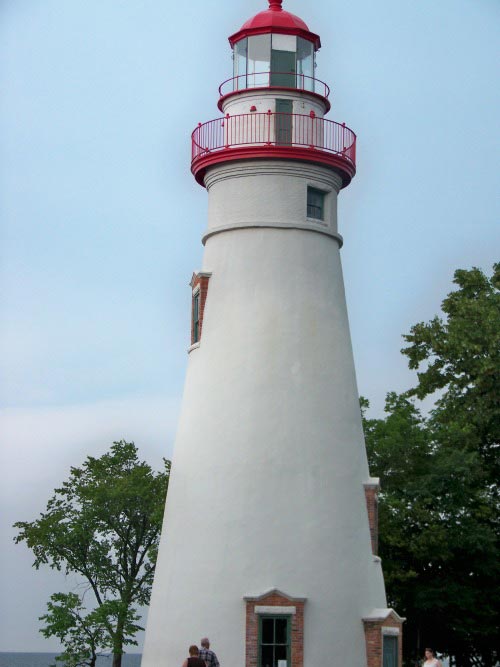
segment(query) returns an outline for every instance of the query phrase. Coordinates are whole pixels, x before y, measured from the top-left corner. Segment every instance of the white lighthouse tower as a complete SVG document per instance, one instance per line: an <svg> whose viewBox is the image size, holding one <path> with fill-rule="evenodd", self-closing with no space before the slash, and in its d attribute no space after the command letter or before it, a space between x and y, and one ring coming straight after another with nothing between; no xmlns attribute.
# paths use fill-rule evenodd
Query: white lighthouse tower
<svg viewBox="0 0 500 667"><path fill-rule="evenodd" d="M208 189L209 209L203 265L192 277L193 319L185 389L173 460L173 469L147 627L142 667L180 667L189 646L208 635L223 667L396 667L401 664L401 618L387 606L380 560L376 555L376 480L369 476L362 429L340 260L342 240L337 227L337 196L355 174L355 134L344 125L324 118L330 108L328 86L315 77L315 58L321 40L302 20L283 9L281 0L269 0L269 8L250 19L229 40L233 51L234 75L220 87L219 118L200 125L192 134L192 170L197 182Z"/></svg>

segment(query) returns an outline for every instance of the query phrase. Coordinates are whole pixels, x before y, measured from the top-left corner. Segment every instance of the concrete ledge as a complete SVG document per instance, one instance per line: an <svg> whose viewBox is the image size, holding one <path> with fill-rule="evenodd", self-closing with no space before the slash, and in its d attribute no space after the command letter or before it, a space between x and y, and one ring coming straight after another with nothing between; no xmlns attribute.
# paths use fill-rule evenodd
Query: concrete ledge
<svg viewBox="0 0 500 667"><path fill-rule="evenodd" d="M285 606L273 605L271 606L255 606L254 610L255 614L271 614L275 615L284 614L296 615L296 606Z"/></svg>

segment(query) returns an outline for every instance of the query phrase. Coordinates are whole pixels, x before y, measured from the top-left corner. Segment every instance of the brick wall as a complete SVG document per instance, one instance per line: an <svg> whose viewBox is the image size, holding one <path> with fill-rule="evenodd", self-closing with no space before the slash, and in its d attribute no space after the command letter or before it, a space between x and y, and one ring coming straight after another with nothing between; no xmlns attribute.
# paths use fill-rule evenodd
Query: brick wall
<svg viewBox="0 0 500 667"><path fill-rule="evenodd" d="M297 612L291 615L291 667L303 667L303 644L304 622L304 607L305 601L302 599L291 598L276 591L274 591L264 596L257 598L246 599L246 656L245 667L258 667L258 643L259 615L255 613L255 606L287 607L294 606ZM277 609L275 614L279 614L279 609Z"/></svg>
<svg viewBox="0 0 500 667"><path fill-rule="evenodd" d="M371 540L373 554L378 555L378 492L379 488L378 485L372 484L365 484L365 495L369 521Z"/></svg>

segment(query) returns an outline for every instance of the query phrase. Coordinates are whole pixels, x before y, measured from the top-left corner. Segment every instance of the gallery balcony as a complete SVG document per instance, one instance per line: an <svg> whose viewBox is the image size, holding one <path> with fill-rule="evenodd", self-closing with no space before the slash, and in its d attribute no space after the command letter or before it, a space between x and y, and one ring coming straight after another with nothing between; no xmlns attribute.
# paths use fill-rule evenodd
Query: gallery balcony
<svg viewBox="0 0 500 667"><path fill-rule="evenodd" d="M342 187L347 186L356 172L356 135L346 125L318 117L312 112L308 115L288 113L277 113L269 111L265 113L256 112L222 117L198 125L192 134L192 158L191 169L197 181L203 185L206 169L216 164L231 161L250 159L277 159L305 161L327 166L337 171L342 179Z"/></svg>

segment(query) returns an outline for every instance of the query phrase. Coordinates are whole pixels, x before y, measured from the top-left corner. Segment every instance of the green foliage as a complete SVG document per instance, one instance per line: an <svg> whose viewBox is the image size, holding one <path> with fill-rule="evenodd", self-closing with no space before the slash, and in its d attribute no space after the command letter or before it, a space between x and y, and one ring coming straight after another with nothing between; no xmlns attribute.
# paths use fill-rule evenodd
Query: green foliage
<svg viewBox="0 0 500 667"><path fill-rule="evenodd" d="M76 646L86 633L96 637L96 646L109 647L114 655L113 667L120 667L123 647L134 642L133 637L138 629L134 606L148 604L151 591L171 463L165 460L165 471L156 474L147 463L139 461L135 444L121 441L113 443L109 452L98 458L88 457L80 468L71 468L70 476L48 501L46 510L36 521L15 523L20 532L14 540L18 543L24 540L35 556L34 566L48 565L52 568L81 576L95 596L96 610L84 615L81 599L57 594L48 605L47 625L43 632L47 637L52 633L64 641L58 633L66 632L67 646Z"/></svg>
<svg viewBox="0 0 500 667"><path fill-rule="evenodd" d="M447 296L442 305L444 317L415 325L405 339L409 344L402 352L408 357L410 368L418 370L418 385L404 395L388 394L385 419L366 418L367 400L361 399L370 470L381 479L382 491L380 495L380 551L386 576L389 603L408 619L405 629L405 657L410 665L426 644L455 657L457 667L468 667L474 664L492 667L499 658L500 541L499 520L499 412L500 326L499 265L495 265L493 277L489 279L478 269L456 271L454 279L459 288ZM428 417L423 417L413 401L435 394L437 398Z"/></svg>
<svg viewBox="0 0 500 667"><path fill-rule="evenodd" d="M409 393L421 399L440 391L432 415L433 425L441 444L451 450L474 454L483 468L484 482L492 485L492 492L497 493L500 470L499 446L500 440L500 395L499 391L500 359L500 264L494 264L491 280L478 269L455 271L454 282L460 287L443 299L442 308L446 320L436 317L430 322L416 324L404 338L410 345L401 351L408 357L410 368L418 370L418 385Z"/></svg>
<svg viewBox="0 0 500 667"><path fill-rule="evenodd" d="M113 648L106 628L116 623L124 612L125 619L123 636L125 644L137 644L133 638L140 627L135 623L139 618L133 609L122 609L122 604L115 600L106 602L88 612L85 608L79 596L74 593L65 594L58 593L51 596L51 600L47 605L48 613L39 618L47 623L40 631L46 637L56 636L65 647L64 653L56 657L56 661L67 667L79 667L84 666L95 667L98 655L105 649Z"/></svg>

